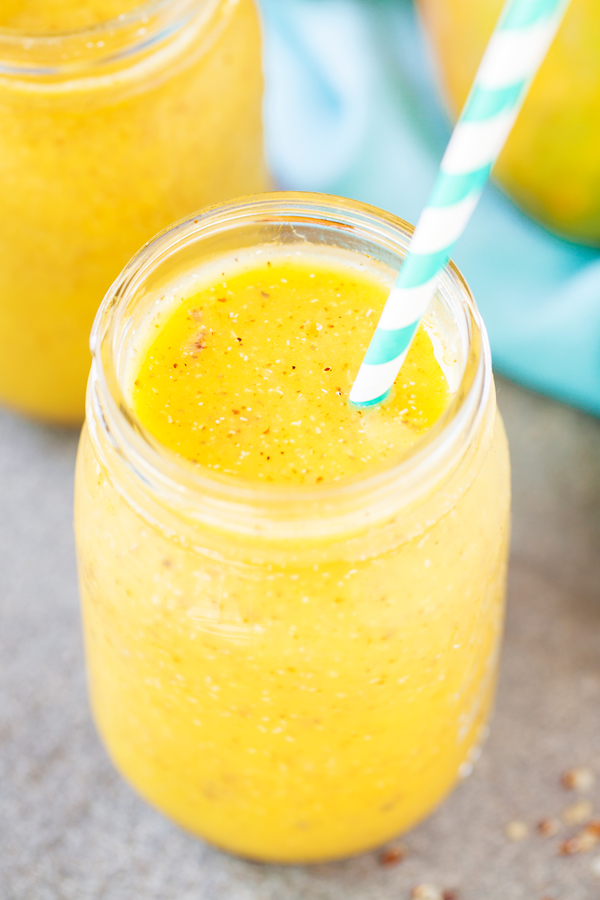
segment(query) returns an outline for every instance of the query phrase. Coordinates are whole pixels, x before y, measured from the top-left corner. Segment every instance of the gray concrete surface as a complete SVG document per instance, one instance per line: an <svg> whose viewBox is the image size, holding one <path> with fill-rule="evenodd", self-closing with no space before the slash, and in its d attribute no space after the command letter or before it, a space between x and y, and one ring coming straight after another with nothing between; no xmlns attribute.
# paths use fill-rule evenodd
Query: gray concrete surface
<svg viewBox="0 0 600 900"><path fill-rule="evenodd" d="M340 863L307 868L268 867L233 859L184 834L139 800L114 772L96 736L87 707L71 531L72 471L76 448L75 434L36 426L5 413L0 418L0 900L351 900L406 900L415 885L425 882L456 891L461 900L598 900L600 896L600 844L588 853L567 857L556 852L560 841L575 831L564 826L558 836L545 839L534 833L520 843L509 843L503 830L515 818L534 826L542 816L556 815L577 797L560 786L560 772L574 765L590 765L600 773L600 422L501 381L499 395L511 442L514 474L514 534L507 631L498 701L490 740L475 771L436 814L404 839L410 855L396 867L384 868L377 852ZM600 783L588 795L600 814Z"/></svg>

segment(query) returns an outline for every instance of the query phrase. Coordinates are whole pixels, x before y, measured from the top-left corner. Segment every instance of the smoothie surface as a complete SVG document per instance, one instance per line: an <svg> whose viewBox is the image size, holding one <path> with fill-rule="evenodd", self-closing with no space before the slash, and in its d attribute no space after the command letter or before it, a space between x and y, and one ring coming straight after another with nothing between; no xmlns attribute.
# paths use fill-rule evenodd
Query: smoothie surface
<svg viewBox="0 0 600 900"><path fill-rule="evenodd" d="M244 271L223 272L221 281L206 285L154 319L156 334L142 355L132 389L133 409L147 430L165 446L201 466L250 481L283 484L319 484L358 474L398 460L437 420L449 401L448 385L426 330L420 327L389 400L373 409L356 409L347 398L390 287L366 269L310 257L301 260L273 257Z"/></svg>

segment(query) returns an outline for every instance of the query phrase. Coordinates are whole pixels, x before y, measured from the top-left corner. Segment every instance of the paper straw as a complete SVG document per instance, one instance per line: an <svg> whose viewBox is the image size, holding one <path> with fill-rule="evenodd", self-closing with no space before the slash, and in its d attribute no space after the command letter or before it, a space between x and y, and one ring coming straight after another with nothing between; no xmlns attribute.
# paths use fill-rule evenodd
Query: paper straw
<svg viewBox="0 0 600 900"><path fill-rule="evenodd" d="M484 54L468 98L446 149L431 196L419 219L404 262L388 298L350 394L350 401L357 405L368 406L381 402L388 394L402 366L417 328L436 291L439 275L448 262L453 248L472 215L495 162L511 130L531 83L549 48L561 22L570 0L508 0Z"/></svg>

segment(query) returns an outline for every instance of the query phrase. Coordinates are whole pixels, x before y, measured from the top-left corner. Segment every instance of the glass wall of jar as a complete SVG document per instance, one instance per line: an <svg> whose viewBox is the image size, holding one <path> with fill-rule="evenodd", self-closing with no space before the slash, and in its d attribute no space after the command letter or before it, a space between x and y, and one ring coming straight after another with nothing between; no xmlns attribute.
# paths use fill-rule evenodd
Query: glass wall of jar
<svg viewBox="0 0 600 900"><path fill-rule="evenodd" d="M209 262L260 248L304 254L336 248L394 271L401 262L413 229L401 220L358 203L319 195L279 194L215 207L166 231L139 253L112 287L99 312L93 332L94 357L76 476L76 531L92 705L100 732L117 767L143 796L189 830L229 850L256 859L290 862L330 859L365 850L412 826L432 809L471 766L483 738L493 696L502 627L509 522L508 448L496 407L488 343L472 297L454 265L447 267L427 322L440 347L452 396L440 419L399 462L342 481L308 487L252 484L193 465L158 443L135 416L131 401L132 366L143 334L172 291Z"/></svg>
<svg viewBox="0 0 600 900"><path fill-rule="evenodd" d="M136 249L167 224L198 207L244 193L265 190L267 179L263 155L261 115L262 82L260 33L255 0L97 0L86 3L41 4L31 1L0 9L0 401L26 413L59 423L82 421L89 360L88 337L95 313L106 290Z"/></svg>

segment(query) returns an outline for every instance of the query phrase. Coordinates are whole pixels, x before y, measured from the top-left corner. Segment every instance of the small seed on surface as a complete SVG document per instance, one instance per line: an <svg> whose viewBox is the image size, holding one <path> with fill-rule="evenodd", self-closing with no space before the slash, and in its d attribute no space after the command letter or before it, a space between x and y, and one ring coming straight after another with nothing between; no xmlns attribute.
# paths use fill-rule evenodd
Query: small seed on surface
<svg viewBox="0 0 600 900"><path fill-rule="evenodd" d="M590 801L582 799L564 809L562 813L562 818L565 823L572 825L581 824L591 817L593 811L593 807Z"/></svg>
<svg viewBox="0 0 600 900"><path fill-rule="evenodd" d="M561 783L566 789L584 792L589 791L594 785L596 781L596 776L592 769L585 766L570 769L564 772L561 779Z"/></svg>
<svg viewBox="0 0 600 900"><path fill-rule="evenodd" d="M540 835L544 837L551 837L556 835L561 828L561 824L558 818L554 817L545 817L538 822L537 826L537 830Z"/></svg>
<svg viewBox="0 0 600 900"><path fill-rule="evenodd" d="M505 834L508 839L513 842L517 842L525 840L529 835L529 826L523 821L516 820L508 823L505 828Z"/></svg>
<svg viewBox="0 0 600 900"><path fill-rule="evenodd" d="M391 867L397 865L405 859L408 851L405 845L401 843L395 843L383 849L380 854L379 859L380 864L385 867Z"/></svg>
<svg viewBox="0 0 600 900"><path fill-rule="evenodd" d="M588 852L600 843L600 821L593 821L587 825L573 837L567 840L562 842L559 848L560 855L571 855Z"/></svg>
<svg viewBox="0 0 600 900"><path fill-rule="evenodd" d="M432 884L420 884L413 888L411 893L411 897L414 900L443 900L443 896L440 890Z"/></svg>

